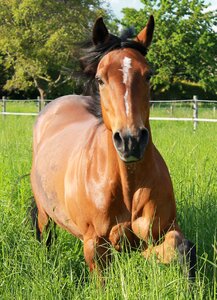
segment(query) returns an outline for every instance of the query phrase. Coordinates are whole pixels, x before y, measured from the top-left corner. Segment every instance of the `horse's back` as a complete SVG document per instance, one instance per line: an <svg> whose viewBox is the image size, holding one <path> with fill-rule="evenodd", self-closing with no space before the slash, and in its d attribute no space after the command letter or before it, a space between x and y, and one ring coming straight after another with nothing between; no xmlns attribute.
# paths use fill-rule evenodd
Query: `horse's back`
<svg viewBox="0 0 217 300"><path fill-rule="evenodd" d="M90 97L81 96L75 95L69 95L58 98L54 100L45 107L40 114L35 124L34 131L34 142L33 140L34 148L34 152L38 150L36 149L47 140L62 130L73 124L75 126L82 127L82 123L84 127L86 123L89 123L89 126L96 123L96 118L88 112L87 107L88 100L90 100Z"/></svg>

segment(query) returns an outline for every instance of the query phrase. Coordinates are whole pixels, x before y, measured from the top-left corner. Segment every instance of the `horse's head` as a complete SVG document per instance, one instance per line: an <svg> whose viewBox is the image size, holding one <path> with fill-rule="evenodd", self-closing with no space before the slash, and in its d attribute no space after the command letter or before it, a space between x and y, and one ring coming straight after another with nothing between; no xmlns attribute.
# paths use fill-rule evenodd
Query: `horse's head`
<svg viewBox="0 0 217 300"><path fill-rule="evenodd" d="M108 129L112 131L114 145L121 159L126 162L131 162L139 160L143 157L144 153L149 141L149 120L149 97L150 89L149 82L151 75L151 70L144 56L146 55L147 49L151 43L154 29L154 18L151 16L146 26L133 41L128 39L123 40L109 33L101 17L96 22L93 29L93 42L95 46L93 54L93 58L101 56L96 65L95 73L95 77L98 82L103 121ZM91 69L88 65L85 72L89 73Z"/></svg>
<svg viewBox="0 0 217 300"><path fill-rule="evenodd" d="M112 131L114 145L121 159L126 162L130 162L140 160L143 156L149 140L149 133L146 127L148 123L149 113L149 99L150 89L149 82L151 75L151 70L144 56L144 52L149 46L152 39L154 27L154 18L151 16L146 26L135 39L136 43L132 41L127 43L123 43L121 47L108 52L100 61L97 69L96 76L99 86L100 95L103 119L106 127ZM93 31L93 40L95 44L101 46L105 43L109 43L109 39L113 40L114 36L110 35L102 19L100 17L96 22Z"/></svg>

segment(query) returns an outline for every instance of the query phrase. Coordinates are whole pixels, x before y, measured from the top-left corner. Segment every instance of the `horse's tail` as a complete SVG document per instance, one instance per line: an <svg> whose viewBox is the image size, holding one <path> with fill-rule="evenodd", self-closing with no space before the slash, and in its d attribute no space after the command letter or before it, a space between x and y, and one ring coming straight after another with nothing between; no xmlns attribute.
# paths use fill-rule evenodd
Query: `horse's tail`
<svg viewBox="0 0 217 300"><path fill-rule="evenodd" d="M38 209L35 200L33 196L32 196L27 199L29 201L30 199L30 203L28 206L26 216L28 217L23 221L28 222L31 217L32 228L35 229L36 227L36 236L39 241L40 239L40 233L38 225ZM14 194L16 190L19 183L25 178L30 176L30 172L26 174L22 175L17 178L12 187L11 196L11 198Z"/></svg>
<svg viewBox="0 0 217 300"><path fill-rule="evenodd" d="M51 219L48 219L48 222L45 227L45 232L47 232L45 236L44 235L42 236L42 233L39 228L38 219L38 213L39 215L37 204L36 206L36 202L33 196L31 198L31 202L29 210L29 214L31 218L32 222L33 229L37 230L36 231L36 237L39 242L41 242L45 239L46 246L49 248L54 241L56 240L57 236L55 228L55 223L51 222L50 223ZM44 233L44 230L43 231ZM43 237L44 236L44 239Z"/></svg>
<svg viewBox="0 0 217 300"><path fill-rule="evenodd" d="M38 241L41 241L41 233L39 229L38 222L38 209L34 198L33 196L29 199L31 199L30 208L29 206L29 211L28 213L31 218L32 224L33 229L36 229L36 237Z"/></svg>

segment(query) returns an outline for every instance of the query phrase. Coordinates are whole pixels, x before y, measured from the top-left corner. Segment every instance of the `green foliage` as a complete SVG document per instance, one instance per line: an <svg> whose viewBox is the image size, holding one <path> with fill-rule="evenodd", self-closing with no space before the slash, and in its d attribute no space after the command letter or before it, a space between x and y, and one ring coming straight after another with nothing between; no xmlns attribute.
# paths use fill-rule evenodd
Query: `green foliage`
<svg viewBox="0 0 217 300"><path fill-rule="evenodd" d="M154 89L160 91L168 90L174 82L185 80L198 83L202 86L204 90L211 91L215 91L217 87L217 36L214 30L216 12L204 12L207 7L202 0L177 0L173 1L167 0L141 0L145 8L138 11L134 9L127 8L123 9L124 15L122 22L123 26L135 25L137 32L143 28L147 19L150 14L154 15L156 24L153 43L147 56L156 73L152 81Z"/></svg>
<svg viewBox="0 0 217 300"><path fill-rule="evenodd" d="M176 80L176 81L171 84L168 90L156 89L158 90L153 91L151 99L155 99L159 100L164 99L169 99L173 100L180 99L192 99L194 95L197 95L199 100L212 100L210 99L216 100L217 98L216 91L214 90L207 90L209 91L204 90L204 89L201 84L190 81L183 80L181 81Z"/></svg>
<svg viewBox="0 0 217 300"><path fill-rule="evenodd" d="M76 0L67 0L63 1L57 0L2 0L0 3L0 46L1 52L4 58L3 63L4 68L10 75L4 87L7 90L15 89L22 90L27 90L31 87L37 87L42 97L55 89L59 88L67 82L72 81L70 85L72 90L75 84L72 80L70 70L76 70L77 66L77 62L73 57L75 49L75 43L82 40L98 14L102 14L104 10L100 9L101 0L84 0L80 1Z"/></svg>

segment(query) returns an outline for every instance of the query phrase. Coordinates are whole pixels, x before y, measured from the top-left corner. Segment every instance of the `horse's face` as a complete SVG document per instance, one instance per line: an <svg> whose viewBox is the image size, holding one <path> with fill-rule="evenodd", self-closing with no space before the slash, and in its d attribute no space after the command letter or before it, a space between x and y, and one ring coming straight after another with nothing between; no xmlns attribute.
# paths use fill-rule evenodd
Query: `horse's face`
<svg viewBox="0 0 217 300"><path fill-rule="evenodd" d="M129 48L124 48L111 51L102 58L97 68L96 79L98 79L103 119L105 124L108 129L112 131L114 145L121 159L126 162L131 162L139 160L143 157L146 147L149 141L149 133L147 128L149 115L149 95L150 91L149 82L151 75L151 70L145 58L139 51ZM148 46L151 41L154 26L150 20L144 30L136 37L138 41Z"/></svg>
<svg viewBox="0 0 217 300"><path fill-rule="evenodd" d="M101 61L98 67L97 74L97 78L99 82L100 90L101 104L104 122L108 129L111 129L113 134L113 141L116 149L121 159L127 162L135 161L142 158L149 139L149 134L147 129L145 126L149 117L149 88L150 70L144 57L137 51L128 48L113 51L106 55Z"/></svg>

